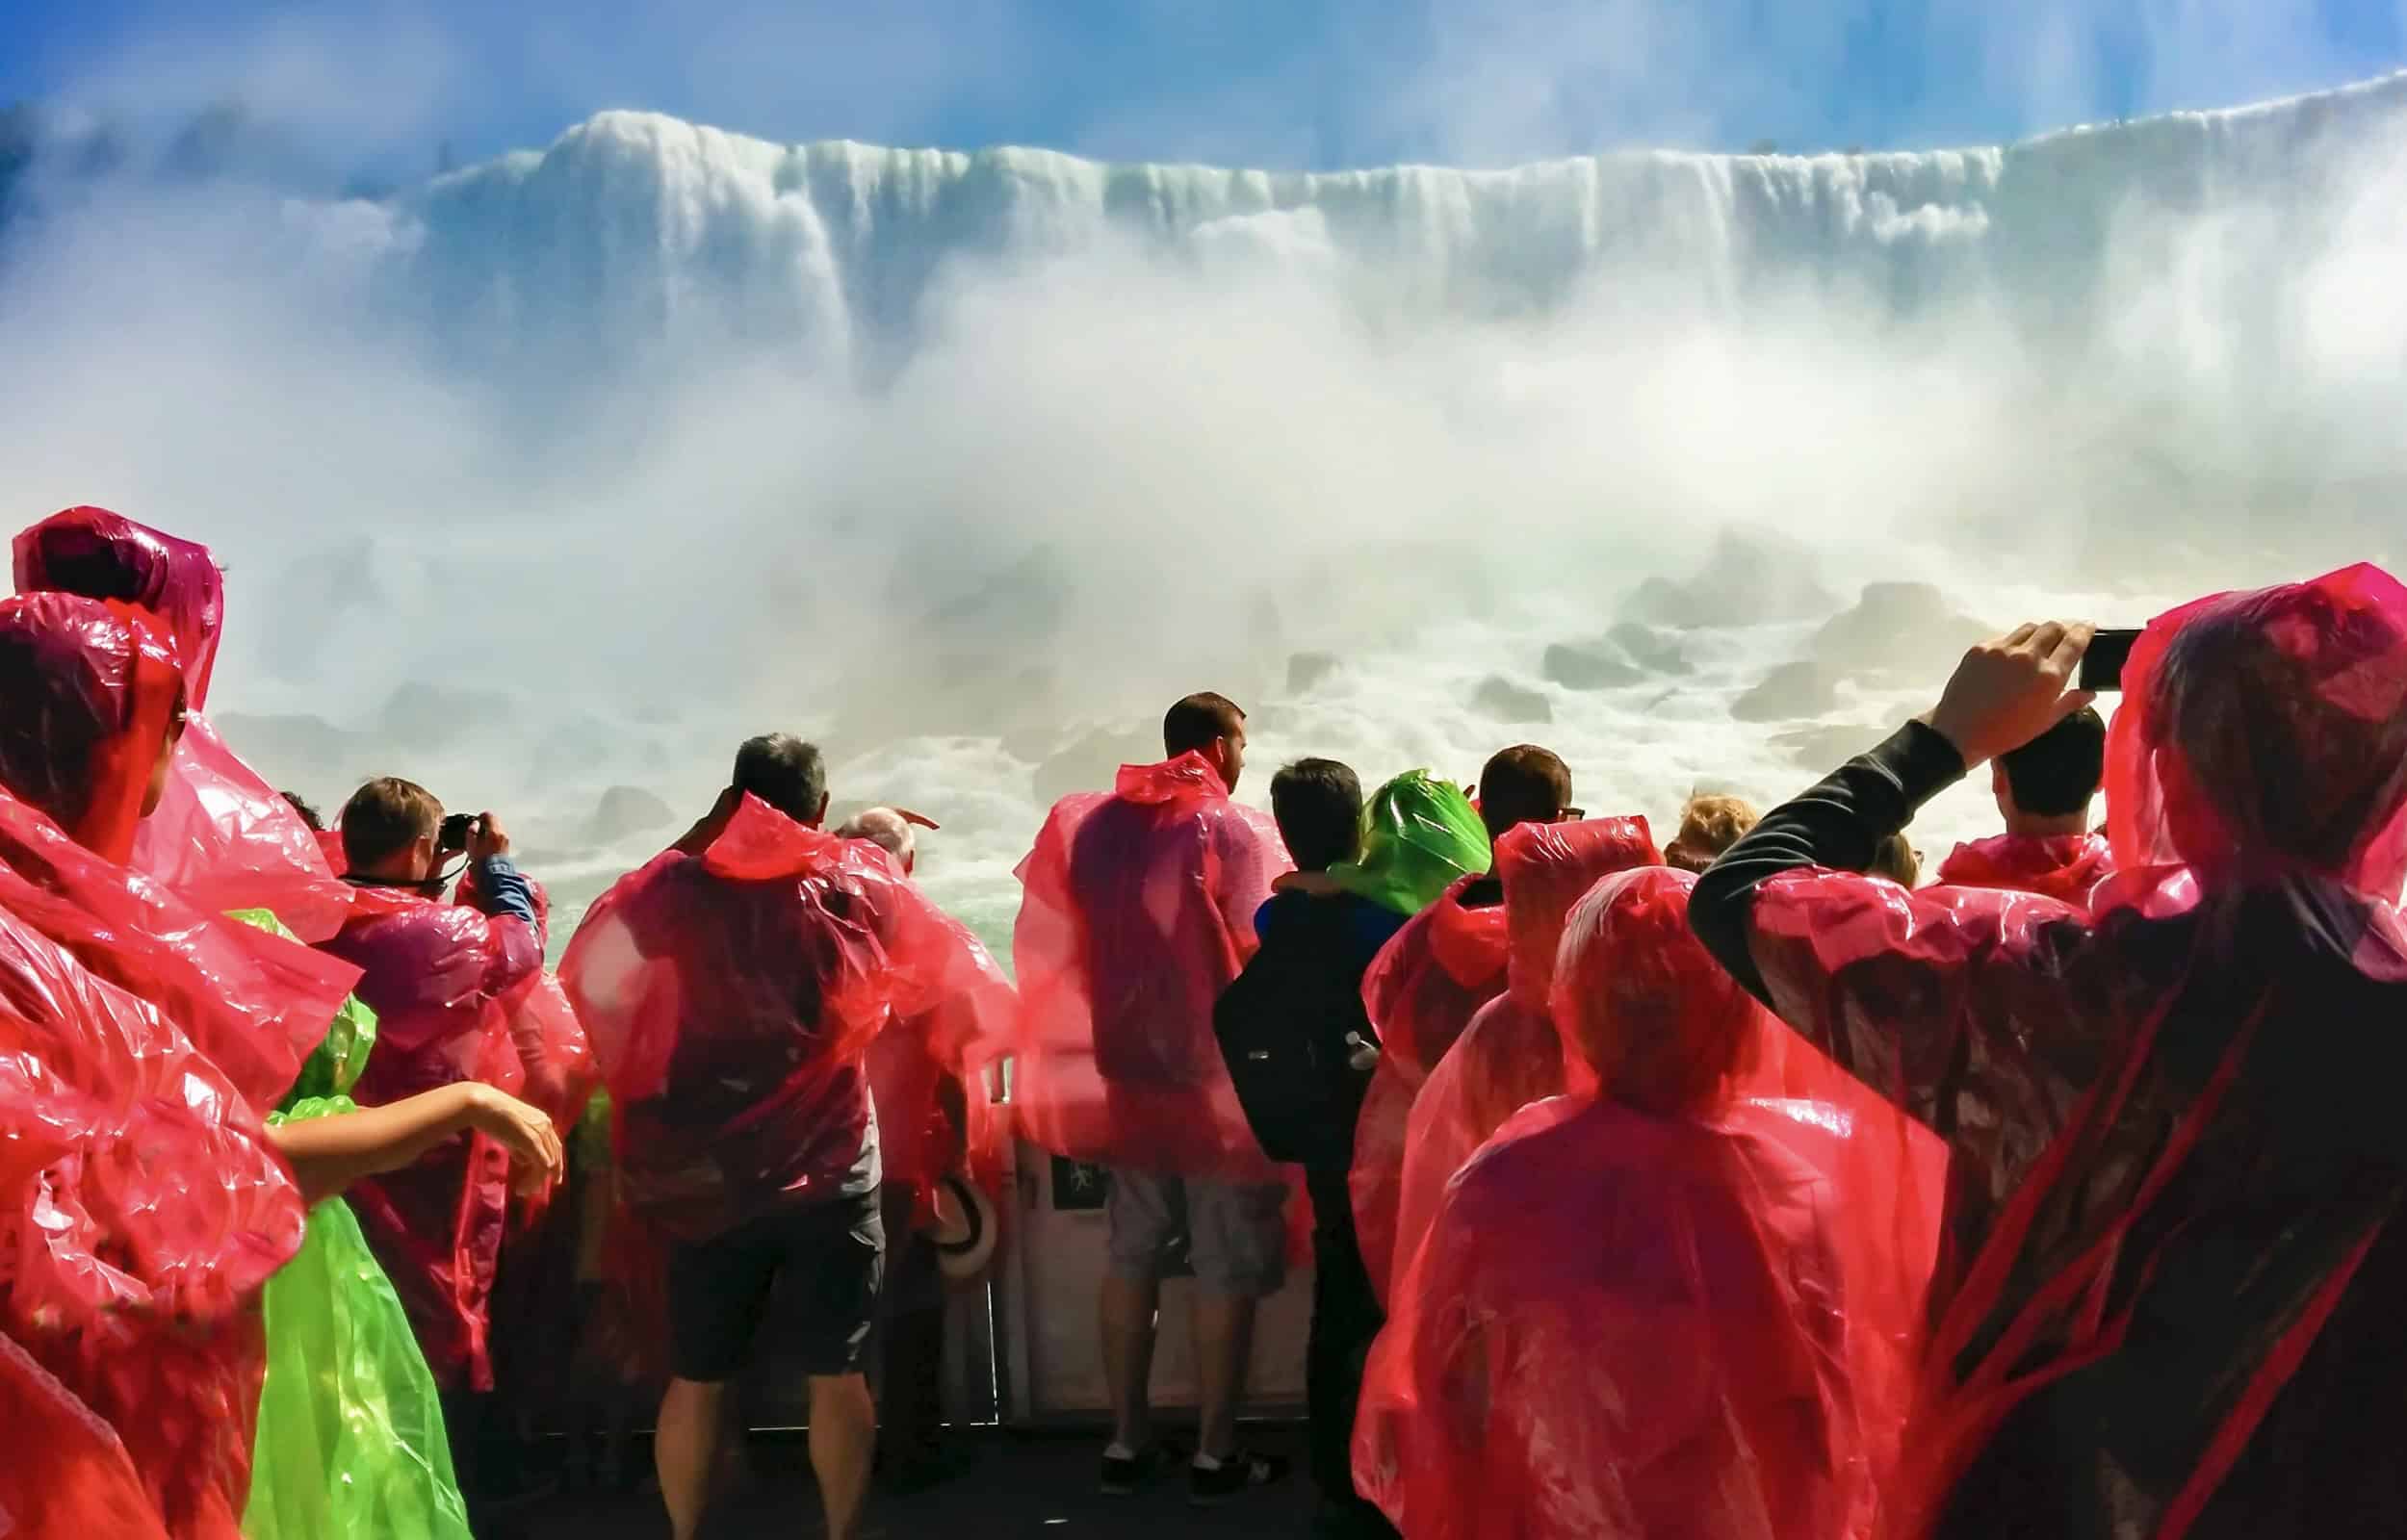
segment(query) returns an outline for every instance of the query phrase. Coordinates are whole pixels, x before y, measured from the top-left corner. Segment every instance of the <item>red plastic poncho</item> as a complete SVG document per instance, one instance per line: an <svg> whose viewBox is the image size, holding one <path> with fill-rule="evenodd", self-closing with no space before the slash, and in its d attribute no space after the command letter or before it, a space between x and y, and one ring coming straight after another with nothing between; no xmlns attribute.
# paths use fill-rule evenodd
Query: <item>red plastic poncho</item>
<svg viewBox="0 0 2407 1540"><path fill-rule="evenodd" d="M1213 1006L1256 946L1253 918L1289 860L1269 817L1231 801L1214 769L1197 754L1159 764L1122 767L1114 793L1073 796L1057 804L1018 873L1025 890L1013 939L1021 1010L1015 1039L1014 1098L1021 1136L1043 1148L1074 1159L1170 1174L1262 1182L1278 1178L1243 1116L1213 1032Z"/></svg>
<svg viewBox="0 0 2407 1540"><path fill-rule="evenodd" d="M2395 1302L2407 1280L2395 1092L2407 1062L2395 1025L2407 1001L2407 938L2391 905L2407 843L2407 588L2363 566L2307 583L2203 601L2159 620L2135 648L2109 742L2109 835L2125 870L2098 896L2095 919L2040 898L1943 889L1914 895L1829 872L1775 879L1756 894L1750 947L1782 1014L1946 1136L1952 1148L1948 1229L1953 1254L1933 1291L1933 1348L1898 1489L1901 1534L2283 1535L2388 1532L2407 1523L2407 1477L2394 1448L2407 1363Z"/></svg>
<svg viewBox="0 0 2407 1540"><path fill-rule="evenodd" d="M512 915L487 915L469 904L448 903L401 888L360 886L353 892L351 917L323 950L362 969L355 992L378 1016L378 1042L352 1093L363 1106L382 1105L453 1083L477 1079L515 1093L526 1087L526 1073L510 1031L509 1001L539 976L544 943L536 928ZM490 1389L489 1308L508 1205L508 1156L502 1146L479 1133L434 1147L410 1167L355 1183L347 1194L366 1237L402 1301L439 1387Z"/></svg>
<svg viewBox="0 0 2407 1540"><path fill-rule="evenodd" d="M340 1005L357 971L252 927L195 912L173 893L122 864L178 692L173 655L142 611L66 595L43 594L0 600L0 783L17 795L0 802L0 901L103 977L158 1005L207 1053L261 1116L280 1102Z"/></svg>
<svg viewBox="0 0 2407 1540"><path fill-rule="evenodd" d="M1365 1010L1380 1040L1380 1058L1359 1109L1349 1186L1359 1243L1376 1295L1385 1302L1391 1280L1408 1125L1412 1105L1433 1067L1442 1060L1481 1008L1503 993L1507 980L1508 933L1502 904L1471 908L1462 901L1475 879L1464 879L1390 938L1366 972L1361 992Z"/></svg>
<svg viewBox="0 0 2407 1540"><path fill-rule="evenodd" d="M167 619L184 672L189 721L161 800L137 832L131 864L168 884L195 908L212 913L243 909L271 909L298 937L313 942L332 935L348 910L348 895L321 857L311 832L282 797L228 749L203 715L223 619L221 574L205 547L166 535L103 509L78 506L20 532L14 543L14 578L20 593L60 592L137 603Z"/></svg>
<svg viewBox="0 0 2407 1540"><path fill-rule="evenodd" d="M113 1460L88 1423L82 1431L37 1376L7 1375L63 1432L53 1447L34 1422L8 1425L41 1454L45 1492L39 1508L6 1495L12 1519L53 1527L80 1518L90 1535L139 1532L152 1526L120 1523L126 1455L171 1533L231 1537L247 1493L251 1432L263 1371L257 1290L298 1245L303 1219L298 1189L262 1132L260 1115L290 1088L302 1050L323 1036L356 971L238 923L194 914L157 884L117 864L165 746L180 683L171 654L144 612L64 594L0 601L0 1325L70 1396L113 1427L127 1453Z"/></svg>
<svg viewBox="0 0 2407 1540"><path fill-rule="evenodd" d="M102 1535L129 1540L168 1540L164 1519L114 1430L5 1334L0 1334L0 1421L26 1449L41 1450L40 1459L17 1458L0 1462L0 1531L17 1540L89 1540Z"/></svg>
<svg viewBox="0 0 2407 1540"><path fill-rule="evenodd" d="M1410 1109L1404 1150L1392 1270L1400 1277L1410 1265L1452 1174L1508 1119L1529 1103L1564 1093L1568 1086L1565 1053L1548 1008L1557 952L1570 910L1596 882L1619 870L1664 864L1643 815L1561 824L1516 826L1495 844L1495 869L1505 886L1508 938L1508 991L1480 1009L1469 1028L1430 1072Z"/></svg>
<svg viewBox="0 0 2407 1540"><path fill-rule="evenodd" d="M1941 863L1935 880L1940 884L2025 891L2054 898L2078 908L2087 907L2092 890L2111 873L2113 865L2109 845L2104 834L2092 834L2039 838L2004 834L1958 845Z"/></svg>
<svg viewBox="0 0 2407 1540"><path fill-rule="evenodd" d="M929 904L943 926L924 932L930 944L949 954L933 962L934 973L964 984L935 1009L909 1015L895 1014L867 1048L865 1063L879 1130L880 1155L885 1180L917 1188L923 1215L931 1213L933 1183L947 1173L965 1170L993 1192L999 1181L1002 1162L983 1069L1007 1052L1019 997L983 945L967 927ZM961 1086L958 1125L942 1088L949 1080ZM881 848L862 840L864 858L886 855Z"/></svg>
<svg viewBox="0 0 2407 1540"><path fill-rule="evenodd" d="M8 1335L117 1434L170 1533L233 1539L248 1486L250 1442L265 1361L257 1301L261 1285L298 1249L304 1219L298 1190L243 1098L156 1009L98 978L16 916L0 911L0 1119L18 1150L0 1165L0 1316Z"/></svg>
<svg viewBox="0 0 2407 1540"><path fill-rule="evenodd" d="M1874 1466L1864 1424L1870 1410L1898 1408L1895 1389L1859 1385L1854 1370L1845 1199L1815 1161L1828 1123L1813 1106L1734 1099L1735 1085L1769 1029L1755 1003L1717 968L1685 928L1690 874L1646 867L1606 879L1573 912L1564 938L1553 1002L1564 1043L1589 1064L1604 1093L1540 1102L1512 1118L1451 1182L1370 1360L1356 1437L1356 1481L1414 1540L1691 1536L1700 1540L1804 1540L1861 1533L1874 1511Z"/></svg>
<svg viewBox="0 0 2407 1540"><path fill-rule="evenodd" d="M805 827L748 796L721 828L702 834L698 853L673 849L620 882L589 912L562 962L561 977L590 1033L612 1095L620 1176L627 1202L659 1228L685 1240L704 1240L782 1205L834 1195L860 1157L870 1118L863 1057L891 1015L918 1017L978 992L987 981L949 922L874 849Z"/></svg>
<svg viewBox="0 0 2407 1540"><path fill-rule="evenodd" d="M557 976L539 967L500 996L502 1020L523 1074L523 1087L516 1093L550 1116L564 1140L602 1081L588 1039ZM537 914L536 937L538 948L548 948L550 907L548 892L540 882L527 879ZM454 902L483 910L473 866L461 881Z"/></svg>

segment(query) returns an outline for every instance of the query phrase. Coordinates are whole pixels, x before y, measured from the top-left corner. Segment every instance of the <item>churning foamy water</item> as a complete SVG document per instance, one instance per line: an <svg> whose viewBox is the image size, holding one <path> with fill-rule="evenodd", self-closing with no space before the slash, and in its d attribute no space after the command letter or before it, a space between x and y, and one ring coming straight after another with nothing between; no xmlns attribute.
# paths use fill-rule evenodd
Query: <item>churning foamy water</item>
<svg viewBox="0 0 2407 1540"><path fill-rule="evenodd" d="M1626 152L1487 172L1417 167L1314 175L751 141L653 115L604 114L552 143L371 201L311 202L238 185L52 178L0 239L0 325L40 367L0 381L0 480L21 519L92 500L214 544L229 566L229 636L214 706L237 750L324 801L380 772L512 814L528 862L572 908L702 810L741 736L777 727L816 734L831 752L839 806L893 800L946 825L922 847L927 886L1000 943L1017 902L1011 872L1051 798L1156 752L1160 709L1188 689L1219 688L1253 711L1252 799L1283 758L1332 754L1372 780L1420 766L1469 781L1495 747L1530 739L1564 753L1592 811L1645 811L1662 835L1697 787L1776 801L1927 705L1968 638L2048 612L2131 624L2191 593L2397 554L2407 345L2407 75L2321 95L1945 152L1799 157ZM1980 783L1943 798L1917 831L1929 859L1994 820Z"/></svg>

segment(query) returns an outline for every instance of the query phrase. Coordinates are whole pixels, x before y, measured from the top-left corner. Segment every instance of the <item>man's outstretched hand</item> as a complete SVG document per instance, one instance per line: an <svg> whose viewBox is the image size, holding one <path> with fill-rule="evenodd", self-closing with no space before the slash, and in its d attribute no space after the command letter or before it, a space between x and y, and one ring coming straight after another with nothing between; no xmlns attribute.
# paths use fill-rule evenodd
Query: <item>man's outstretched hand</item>
<svg viewBox="0 0 2407 1540"><path fill-rule="evenodd" d="M1936 706L1922 719L1957 748L1968 769L2028 743L2095 698L2090 692L2067 689L2096 629L2090 624L2048 622L2023 625L2006 636L1976 646L1964 656Z"/></svg>

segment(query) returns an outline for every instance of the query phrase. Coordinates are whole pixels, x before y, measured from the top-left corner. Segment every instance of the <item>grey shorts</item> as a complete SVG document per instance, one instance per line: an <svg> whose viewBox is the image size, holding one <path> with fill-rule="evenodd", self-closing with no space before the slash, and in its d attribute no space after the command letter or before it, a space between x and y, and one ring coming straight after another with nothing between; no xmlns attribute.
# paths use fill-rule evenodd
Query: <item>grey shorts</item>
<svg viewBox="0 0 2407 1540"><path fill-rule="evenodd" d="M1110 1267L1115 1276L1142 1280L1159 1279L1174 1263L1182 1243L1199 1286L1211 1294L1259 1299L1277 1292L1284 1281L1286 1263L1285 1203L1289 1193L1285 1184L1259 1185L1166 1176L1117 1168L1110 1171L1106 1210Z"/></svg>

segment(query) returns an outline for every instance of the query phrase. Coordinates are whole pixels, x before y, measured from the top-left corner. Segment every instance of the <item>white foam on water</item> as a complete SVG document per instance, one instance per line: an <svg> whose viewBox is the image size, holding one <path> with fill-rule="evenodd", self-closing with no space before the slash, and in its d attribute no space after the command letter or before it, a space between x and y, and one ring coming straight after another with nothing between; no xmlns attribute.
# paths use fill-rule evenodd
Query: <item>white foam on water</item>
<svg viewBox="0 0 2407 1540"><path fill-rule="evenodd" d="M38 368L0 380L0 485L23 518L92 500L213 543L229 565L229 637L214 704L238 749L324 800L371 773L409 773L455 804L503 808L568 911L676 829L596 837L588 820L606 787L643 786L688 819L706 806L742 735L784 727L827 743L840 803L902 802L946 825L922 847L927 885L1000 943L1046 783L1100 783L1185 690L1222 688L1255 712L1251 800L1283 758L1333 754L1373 779L1419 765L1468 780L1494 748L1526 737L1562 751L1592 811L1645 811L1662 834L1697 785L1775 801L1930 702L1957 648L1912 636L1800 723L1738 723L1729 707L1870 580L1934 580L1949 609L1997 624L2059 612L2128 624L2196 592L2394 556L2407 447L2395 430L2407 337L2407 75L2305 98L1933 153L1755 157L1630 151L1481 173L1414 167L1320 175L1093 163L1052 153L773 144L646 114L605 113L556 141L369 203L301 201L231 186L62 185L0 244L0 326ZM1727 534L1767 555L1677 635L1693 669L1586 692L1542 678L1546 647L1596 638L1648 578L1689 578ZM1930 808L1916 834L1930 859L1992 819L1979 777ZM1491 675L1543 698L1550 723L1504 723L1473 699ZM1781 606L1773 589L1806 573L1831 597L1811 614ZM1289 654L1332 652L1335 673L1289 692Z"/></svg>

